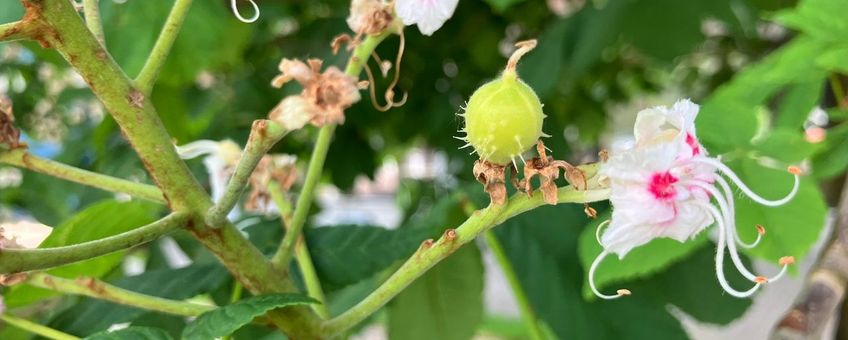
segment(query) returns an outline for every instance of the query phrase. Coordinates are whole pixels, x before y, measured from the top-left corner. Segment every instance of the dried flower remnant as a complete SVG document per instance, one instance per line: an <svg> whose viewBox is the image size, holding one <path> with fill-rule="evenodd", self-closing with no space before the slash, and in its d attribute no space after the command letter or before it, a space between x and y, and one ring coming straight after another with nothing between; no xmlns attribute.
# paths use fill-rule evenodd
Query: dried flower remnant
<svg viewBox="0 0 848 340"><path fill-rule="evenodd" d="M296 157L290 155L282 154L280 155L267 155L263 156L250 178L251 191L245 205L245 209L249 211L264 211L268 208L271 201L271 196L268 190L268 185L272 180L279 185L282 192L288 192L298 179L297 170L295 165Z"/></svg>
<svg viewBox="0 0 848 340"><path fill-rule="evenodd" d="M354 41L358 41L358 38L362 35L376 35L381 33L387 29L394 19L393 11L391 3L388 3L381 0L353 0L351 3L350 14L346 21L351 30L356 33L357 37Z"/></svg>
<svg viewBox="0 0 848 340"><path fill-rule="evenodd" d="M484 184L484 191L489 194L492 204L500 205L506 203L505 171L506 167L503 165L494 164L487 161L478 160L474 162L473 171L473 175L480 183Z"/></svg>
<svg viewBox="0 0 848 340"><path fill-rule="evenodd" d="M609 226L598 240L604 249L591 265L588 276L591 289L598 296L605 299L617 298L627 294L605 295L599 292L594 282L594 274L602 260L612 252L623 258L631 249L645 244L656 238L667 237L684 243L714 223L718 229L717 251L715 261L716 276L723 289L734 297L748 297L757 291L762 284L779 279L794 261L793 257L782 257L778 263L783 267L778 274L770 278L753 274L740 259L736 247L751 248L757 245L765 233L763 226L756 226L759 235L752 243L746 243L738 236L735 223L734 194L727 179L754 201L767 206L778 206L787 203L798 192L800 169L790 166L788 170L794 177L794 185L787 197L777 200L767 200L752 192L720 159L709 157L706 150L697 140L694 123L699 107L688 100L680 100L670 108L662 106L639 111L634 129L636 143L634 147L613 155L603 165L599 174L607 180L611 189L610 200L614 208ZM736 269L755 285L744 291L735 290L726 280L723 265L726 247Z"/></svg>
<svg viewBox="0 0 848 340"><path fill-rule="evenodd" d="M10 148L18 148L20 146L20 132L15 125L15 119L14 119L12 102L7 97L0 95L0 146L4 146Z"/></svg>
<svg viewBox="0 0 848 340"><path fill-rule="evenodd" d="M344 122L344 110L360 100L360 86L356 79L345 74L335 66L328 67L322 74L321 69L322 61L317 59L310 59L305 63L299 60L283 59L278 67L282 73L272 80L272 86L279 88L293 79L303 86L303 91L293 99L286 98L277 105L269 114L270 119L285 126L297 126L302 121L306 119L316 126L323 126L329 124L340 124Z"/></svg>
<svg viewBox="0 0 848 340"><path fill-rule="evenodd" d="M547 156L544 144L540 139L537 143L537 150L539 157L534 158L525 164L524 169L524 177L519 183L519 189L531 196L533 192L532 181L533 177L539 177L540 184L539 188L546 203L553 205L558 203L556 179L560 177L560 169L565 170L566 178L575 188L585 190L587 187L586 178L582 171L565 161L556 160L552 157Z"/></svg>

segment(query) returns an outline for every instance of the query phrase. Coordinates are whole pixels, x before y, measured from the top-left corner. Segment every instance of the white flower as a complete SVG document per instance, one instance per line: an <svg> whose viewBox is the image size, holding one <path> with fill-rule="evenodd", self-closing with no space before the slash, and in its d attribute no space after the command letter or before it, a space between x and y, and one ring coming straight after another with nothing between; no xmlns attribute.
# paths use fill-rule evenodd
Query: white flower
<svg viewBox="0 0 848 340"><path fill-rule="evenodd" d="M619 290L618 295L603 295L596 289L593 278L595 270L608 253L616 253L621 259L632 249L661 237L670 238L684 243L714 223L719 227L716 261L716 274L723 289L733 296L742 297L751 296L763 283L780 278L794 259L790 257L781 258L779 262L784 268L773 278L757 277L745 267L737 252L737 245L750 249L758 244L764 231L758 225L759 237L751 244L742 241L736 233L733 193L727 180L719 172L732 181L739 189L758 203L770 206L782 205L789 201L798 191L800 169L791 166L789 170L796 178L790 194L780 200L769 201L755 194L725 165L719 159L709 157L706 150L697 139L694 122L699 107L688 100L681 100L669 109L663 106L643 110L638 113L634 131L636 141L633 147L611 157L600 172L611 188L610 200L614 208L609 226L599 240L604 249L589 268L589 283L594 293L600 297L610 299L629 294L628 290ZM729 286L723 272L723 263L725 246L729 251L733 263L743 276L756 284L747 291L738 291ZM714 200L718 208L710 203Z"/></svg>
<svg viewBox="0 0 848 340"><path fill-rule="evenodd" d="M397 0L395 4L395 9L398 16L406 26L417 24L420 32L425 35L430 36L444 24L453 14L457 6L459 0Z"/></svg>
<svg viewBox="0 0 848 340"><path fill-rule="evenodd" d="M49 235L52 232L53 228L47 226L39 223L26 221L18 221L14 223L4 224L0 227L0 248L21 248L30 249L37 248Z"/></svg>
<svg viewBox="0 0 848 340"><path fill-rule="evenodd" d="M241 156L241 150L237 144L230 140L217 141L207 140L199 140L175 148L182 159L190 159L205 155L203 162L207 170L210 183L212 200L217 203L224 194L228 180L231 175ZM229 216L239 216L237 207L231 212Z"/></svg>

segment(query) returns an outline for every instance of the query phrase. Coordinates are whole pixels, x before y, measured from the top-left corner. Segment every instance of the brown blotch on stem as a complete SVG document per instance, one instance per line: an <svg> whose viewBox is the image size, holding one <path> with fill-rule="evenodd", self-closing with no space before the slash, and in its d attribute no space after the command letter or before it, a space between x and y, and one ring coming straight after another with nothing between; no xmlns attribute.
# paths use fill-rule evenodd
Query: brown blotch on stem
<svg viewBox="0 0 848 340"><path fill-rule="evenodd" d="M457 239L457 233L455 229L448 229L444 232L443 237L443 239L446 241L453 241Z"/></svg>
<svg viewBox="0 0 848 340"><path fill-rule="evenodd" d="M142 109L144 106L144 102L145 98L144 94L140 91L136 89L132 88L129 92L127 96L128 103L132 106L136 108Z"/></svg>

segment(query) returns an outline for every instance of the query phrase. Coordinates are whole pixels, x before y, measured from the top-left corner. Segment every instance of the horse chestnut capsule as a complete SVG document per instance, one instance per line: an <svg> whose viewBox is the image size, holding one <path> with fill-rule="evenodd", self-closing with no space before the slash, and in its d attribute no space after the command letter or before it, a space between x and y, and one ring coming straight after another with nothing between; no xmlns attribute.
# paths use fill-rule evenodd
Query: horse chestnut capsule
<svg viewBox="0 0 848 340"><path fill-rule="evenodd" d="M498 165L515 164L516 157L521 158L522 153L533 147L540 137L545 136L542 130L544 115L542 111L542 105L538 97L532 89L518 77L515 67L521 56L536 46L536 40L530 40L516 43L519 48L510 58L506 68L500 77L485 84L476 90L469 99L464 113L465 127L461 132L465 132L466 136L460 139L467 142L466 146L472 146L482 160Z"/></svg>

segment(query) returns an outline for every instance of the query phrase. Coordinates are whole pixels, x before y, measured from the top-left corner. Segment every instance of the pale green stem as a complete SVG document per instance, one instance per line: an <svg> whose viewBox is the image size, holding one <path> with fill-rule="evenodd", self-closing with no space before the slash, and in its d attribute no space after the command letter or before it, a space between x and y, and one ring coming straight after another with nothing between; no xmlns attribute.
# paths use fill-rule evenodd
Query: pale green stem
<svg viewBox="0 0 848 340"><path fill-rule="evenodd" d="M214 306L210 306L186 302L171 300L130 291L93 278L84 278L70 279L53 276L45 273L34 273L27 279L26 283L34 286L67 294L81 295L148 310L170 314L191 317L196 316L216 308Z"/></svg>
<svg viewBox="0 0 848 340"><path fill-rule="evenodd" d="M214 229L204 223L203 216L212 205L210 198L177 153L172 141L147 94L139 90L90 33L68 0L22 0L27 10L26 28L34 31L47 30L50 34L34 35L43 45L55 48L76 70L89 85L94 93L114 118L168 201L170 208L175 211L187 211L193 213L186 229L215 255L242 284L253 293L289 292L294 290L294 286L284 273L280 272L230 223ZM308 307L300 306L275 310L269 313L269 318L292 338L312 339L317 336L317 325L320 320Z"/></svg>
<svg viewBox="0 0 848 340"><path fill-rule="evenodd" d="M105 47L105 37L99 9L99 0L83 0L83 8L85 17L85 21L88 28L98 41Z"/></svg>
<svg viewBox="0 0 848 340"><path fill-rule="evenodd" d="M378 310L415 280L439 262L463 245L471 241L478 235L514 216L545 204L540 193L536 192L531 198L522 193L516 194L505 205L492 205L476 212L456 229L449 229L435 242L424 242L419 248L392 276L373 292L358 304L337 317L327 321L322 326L323 334L328 337L338 334L351 328ZM558 203L585 203L607 199L609 195L609 189L586 190L576 190L569 186L558 190Z"/></svg>
<svg viewBox="0 0 848 340"><path fill-rule="evenodd" d="M302 275L309 296L321 302L312 305L313 310L324 319L328 319L330 315L326 305L326 299L319 279L306 244L301 236L295 246L295 257ZM291 222L291 206L281 190L279 184L272 180L268 185L268 190L274 203L278 207L283 225L283 228L289 232L287 227Z"/></svg>
<svg viewBox="0 0 848 340"><path fill-rule="evenodd" d="M155 222L123 233L100 239L72 245L50 248L22 249L7 248L0 251L0 273L13 273L44 269L76 262L136 246L153 240L185 225L188 220L188 214L177 212Z"/></svg>
<svg viewBox="0 0 848 340"><path fill-rule="evenodd" d="M9 325L25 330L48 339L59 340L78 340L78 337L48 327L25 319L12 316L8 314L0 314L0 319Z"/></svg>
<svg viewBox="0 0 848 340"><path fill-rule="evenodd" d="M281 139L286 135L288 131L278 124L269 120L256 120L253 124L250 135L236 167L228 183L225 191L219 202L209 209L206 216L206 223L213 227L221 226L227 215L238 202L250 177L263 156Z"/></svg>
<svg viewBox="0 0 848 340"><path fill-rule="evenodd" d="M534 312L524 291L520 283L513 267L506 255L502 246L494 233L490 229L484 233L487 245L492 252L500 266L506 278L515 297L529 333L532 340L544 340L544 336Z"/></svg>
<svg viewBox="0 0 848 340"><path fill-rule="evenodd" d="M28 34L24 26L21 21L18 21L9 23L0 24L0 41L12 41L27 38Z"/></svg>
<svg viewBox="0 0 848 340"><path fill-rule="evenodd" d="M159 74L166 61L172 47L181 29L183 23L192 3L192 0L176 0L160 34L148 58L139 74L135 80L135 84L143 93L147 94L151 93L152 89Z"/></svg>
<svg viewBox="0 0 848 340"><path fill-rule="evenodd" d="M24 149L15 149L10 151L0 152L0 162L34 171L55 177L109 191L128 194L135 197L144 199L159 203L166 203L161 191L155 186L134 182L97 173L81 169L32 155Z"/></svg>
<svg viewBox="0 0 848 340"><path fill-rule="evenodd" d="M296 203L292 221L289 227L289 231L284 237L277 251L272 258L272 263L284 269L292 257L292 250L305 223L314 197L314 192L321 177L328 149L336 126L331 124L321 128L314 147L304 183ZM374 36L369 36L356 47L345 69L345 74L357 78L374 50L390 33L384 33Z"/></svg>

